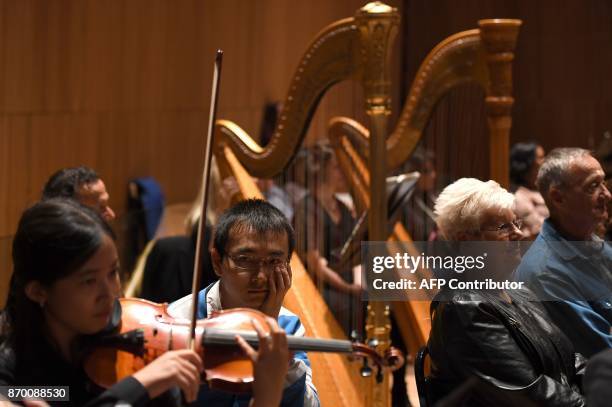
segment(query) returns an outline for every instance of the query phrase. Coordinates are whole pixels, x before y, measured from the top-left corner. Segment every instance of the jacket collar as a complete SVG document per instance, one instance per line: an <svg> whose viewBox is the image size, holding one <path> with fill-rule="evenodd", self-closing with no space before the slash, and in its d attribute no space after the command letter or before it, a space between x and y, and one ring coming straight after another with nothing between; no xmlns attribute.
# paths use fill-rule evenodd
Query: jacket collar
<svg viewBox="0 0 612 407"><path fill-rule="evenodd" d="M556 254L564 260L568 261L577 257L586 260L595 255L602 254L604 247L604 241L596 235L592 235L591 240L578 242L570 241L563 237L551 222L550 218L545 220L540 231L539 239L543 239Z"/></svg>
<svg viewBox="0 0 612 407"><path fill-rule="evenodd" d="M198 306L199 310L198 315L201 318L208 318L215 311L221 311L222 309L220 297L220 293L219 289L220 279L208 286L199 293L199 297Z"/></svg>

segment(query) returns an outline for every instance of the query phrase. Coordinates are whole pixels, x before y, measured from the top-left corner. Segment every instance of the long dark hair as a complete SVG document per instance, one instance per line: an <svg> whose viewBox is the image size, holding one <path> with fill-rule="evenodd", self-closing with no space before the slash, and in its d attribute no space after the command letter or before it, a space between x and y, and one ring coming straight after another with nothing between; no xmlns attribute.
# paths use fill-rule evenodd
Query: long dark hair
<svg viewBox="0 0 612 407"><path fill-rule="evenodd" d="M536 151L539 144L532 142L520 142L513 145L510 152L510 178L514 187L527 186L527 177L536 159Z"/></svg>
<svg viewBox="0 0 612 407"><path fill-rule="evenodd" d="M318 141L311 147L307 151L305 167L307 176L306 183L312 191L316 191L317 186L327 181L327 165L336 155L334 150L327 140L323 139Z"/></svg>
<svg viewBox="0 0 612 407"><path fill-rule="evenodd" d="M2 323L3 340L14 349L18 358L26 357L32 353L33 346L43 338L44 316L40 305L28 298L25 292L26 285L32 281L37 281L48 288L59 280L78 270L100 247L105 235L114 238L112 230L96 212L71 200L65 199L51 199L37 203L22 214L13 243L12 254L14 267Z"/></svg>

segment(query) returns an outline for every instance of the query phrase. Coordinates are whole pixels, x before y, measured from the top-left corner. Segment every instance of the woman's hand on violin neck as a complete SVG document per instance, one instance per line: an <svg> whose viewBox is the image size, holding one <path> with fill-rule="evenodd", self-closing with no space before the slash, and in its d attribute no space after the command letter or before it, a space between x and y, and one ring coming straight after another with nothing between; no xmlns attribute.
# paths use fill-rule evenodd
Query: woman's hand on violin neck
<svg viewBox="0 0 612 407"><path fill-rule="evenodd" d="M40 400L29 400L25 399L22 401L23 405L23 406L30 407L49 407L49 404L44 401ZM9 401L4 401L1 397L0 400L0 407L18 407L21 405L12 403Z"/></svg>
<svg viewBox="0 0 612 407"><path fill-rule="evenodd" d="M44 401L40 400L23 400L23 405L27 407L49 407L49 404Z"/></svg>
<svg viewBox="0 0 612 407"><path fill-rule="evenodd" d="M290 288L292 280L292 271L290 265L280 267L276 267L269 278L269 292L261 307L261 311L272 318L277 319L285 296Z"/></svg>
<svg viewBox="0 0 612 407"><path fill-rule="evenodd" d="M257 332L259 339L259 348L256 352L244 339L239 336L236 337L238 343L248 357L252 360L254 372L253 397L250 407L261 407L278 406L281 402L285 378L288 370L290 354L287 341L286 334L283 329L279 327L276 321L270 317L266 317L266 322L271 330L268 335L257 320L252 320L254 328Z"/></svg>
<svg viewBox="0 0 612 407"><path fill-rule="evenodd" d="M144 368L134 374L133 377L141 383L147 390L151 399L156 397L175 386L178 386L182 391L187 402L192 402L196 400L200 385L200 380L203 369L203 364L199 355L193 351L189 350L177 350L167 352Z"/></svg>

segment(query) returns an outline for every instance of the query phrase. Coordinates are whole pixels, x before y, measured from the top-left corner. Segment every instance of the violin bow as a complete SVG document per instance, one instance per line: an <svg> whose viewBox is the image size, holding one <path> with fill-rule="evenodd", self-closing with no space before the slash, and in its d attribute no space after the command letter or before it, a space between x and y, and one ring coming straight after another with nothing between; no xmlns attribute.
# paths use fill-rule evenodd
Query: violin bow
<svg viewBox="0 0 612 407"><path fill-rule="evenodd" d="M223 50L217 50L215 60L213 76L211 101L210 105L209 118L205 148L205 156L202 180L203 184L202 188L203 196L197 234L197 238L192 285L192 301L190 331L189 348L195 351L195 331L197 318L198 302L198 293L201 282L202 254L202 250L208 250L203 245L209 189L208 188L211 166L214 128L216 119L217 103L222 62Z"/></svg>

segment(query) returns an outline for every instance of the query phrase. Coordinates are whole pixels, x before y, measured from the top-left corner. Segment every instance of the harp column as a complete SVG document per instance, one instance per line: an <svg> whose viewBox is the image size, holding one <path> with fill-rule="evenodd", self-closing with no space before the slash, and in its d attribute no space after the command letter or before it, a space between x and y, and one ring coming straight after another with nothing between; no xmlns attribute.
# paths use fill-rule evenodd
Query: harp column
<svg viewBox="0 0 612 407"><path fill-rule="evenodd" d="M370 209L368 229L370 241L386 241L388 237L387 222L386 175L386 141L388 134L388 121L391 103L391 87L389 63L392 43L397 33L400 17L396 9L380 2L373 2L367 4L356 13L355 20L360 32L359 51L361 80L364 88L366 111L370 119L369 159L368 164L370 175ZM367 340L376 345L377 350L382 354L390 347L390 332L389 305L383 302L369 302L368 307L366 325ZM374 378L370 381L371 388L367 395L366 405L385 407L390 406L390 382L389 374L385 374L380 382Z"/></svg>
<svg viewBox="0 0 612 407"><path fill-rule="evenodd" d="M479 21L481 40L484 46L486 62L489 68L489 75L485 102L490 138L489 144L490 178L497 181L504 187L509 188L509 138L512 121L511 113L514 100L512 93L512 63L514 59L514 51L521 21L510 19L490 19Z"/></svg>

